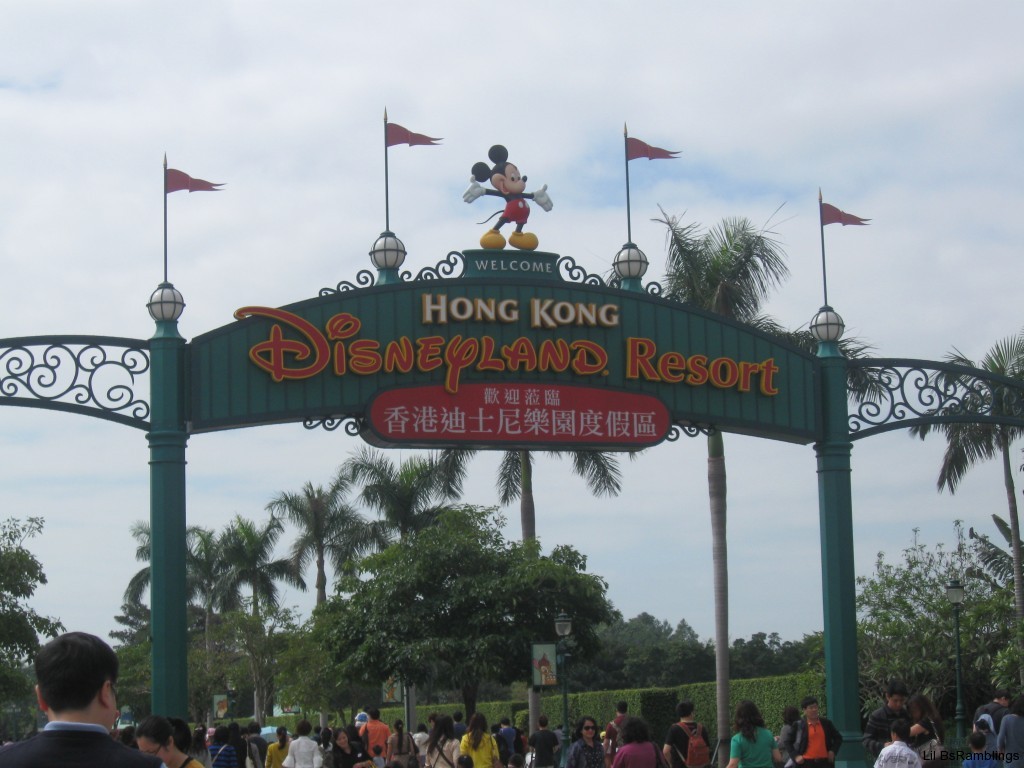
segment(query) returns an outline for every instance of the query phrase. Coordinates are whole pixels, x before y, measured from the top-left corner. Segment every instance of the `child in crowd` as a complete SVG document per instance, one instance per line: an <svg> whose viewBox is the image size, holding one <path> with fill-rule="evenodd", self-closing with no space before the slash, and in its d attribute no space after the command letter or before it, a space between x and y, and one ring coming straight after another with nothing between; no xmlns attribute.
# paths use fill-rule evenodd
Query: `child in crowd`
<svg viewBox="0 0 1024 768"><path fill-rule="evenodd" d="M373 747L373 755L372 761L377 768L385 768L386 762L382 755L383 751L382 747L378 744Z"/></svg>
<svg viewBox="0 0 1024 768"><path fill-rule="evenodd" d="M986 735L982 730L978 730L971 733L968 739L968 744L971 750L971 754L963 763L964 768L997 768L999 762L996 758L994 751L988 749Z"/></svg>
<svg viewBox="0 0 1024 768"><path fill-rule="evenodd" d="M920 759L916 752L908 746L911 725L908 720L901 718L892 723L890 736L891 741L881 752L874 764L874 768L922 768Z"/></svg>

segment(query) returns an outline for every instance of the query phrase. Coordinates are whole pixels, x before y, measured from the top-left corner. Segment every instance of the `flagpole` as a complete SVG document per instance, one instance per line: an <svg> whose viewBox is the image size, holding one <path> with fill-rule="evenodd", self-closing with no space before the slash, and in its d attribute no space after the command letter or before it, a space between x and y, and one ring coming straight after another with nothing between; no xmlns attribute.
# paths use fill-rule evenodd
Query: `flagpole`
<svg viewBox="0 0 1024 768"><path fill-rule="evenodd" d="M626 189L627 223L627 242L632 242L631 231L631 213L630 190L629 165L628 148L628 127L624 122L624 149L625 167Z"/></svg>
<svg viewBox="0 0 1024 768"><path fill-rule="evenodd" d="M385 155L384 159L385 175L385 216L386 220L385 231L390 232L389 213L389 178L388 155L387 130L388 117L385 107L384 118L384 151Z"/></svg>
<svg viewBox="0 0 1024 768"><path fill-rule="evenodd" d="M167 157L165 152L163 163L163 283L168 282L168 265L167 222Z"/></svg>
<svg viewBox="0 0 1024 768"><path fill-rule="evenodd" d="M824 227L822 209L822 204L823 200L821 191L819 187L819 225L821 241L822 267L824 306L828 306L827 293L827 280L825 250Z"/></svg>

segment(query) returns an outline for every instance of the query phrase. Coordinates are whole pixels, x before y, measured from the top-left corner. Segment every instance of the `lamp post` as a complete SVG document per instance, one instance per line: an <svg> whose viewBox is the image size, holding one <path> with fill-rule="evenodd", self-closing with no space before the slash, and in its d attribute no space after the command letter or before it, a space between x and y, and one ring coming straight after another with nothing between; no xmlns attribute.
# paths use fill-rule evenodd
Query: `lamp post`
<svg viewBox="0 0 1024 768"><path fill-rule="evenodd" d="M570 734L568 706L568 686L567 667L570 656L568 652L567 637L571 634L572 626L572 620L565 612L561 612L555 619L555 630L559 639L556 650L557 675L561 682L562 694L562 743L560 753L560 766L566 766Z"/></svg>
<svg viewBox="0 0 1024 768"><path fill-rule="evenodd" d="M965 713L962 692L962 672L960 622L960 608L965 598L965 592L964 587L960 581L954 578L946 587L946 597L953 606L954 612L955 646L956 709L955 714L957 737L962 742L965 736Z"/></svg>

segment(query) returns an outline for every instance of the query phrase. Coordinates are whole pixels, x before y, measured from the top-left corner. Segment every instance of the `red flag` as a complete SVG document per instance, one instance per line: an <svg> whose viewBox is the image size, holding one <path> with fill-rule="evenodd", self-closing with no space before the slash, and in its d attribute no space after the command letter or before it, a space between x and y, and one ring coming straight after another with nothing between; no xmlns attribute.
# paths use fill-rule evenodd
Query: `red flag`
<svg viewBox="0 0 1024 768"><path fill-rule="evenodd" d="M420 145L435 145L441 140L437 138L432 138L422 134L414 133L403 127L394 123L386 123L386 147L389 147L400 144L407 144L411 146Z"/></svg>
<svg viewBox="0 0 1024 768"><path fill-rule="evenodd" d="M835 223L839 223L844 226L849 225L866 225L872 219L865 219L845 212L830 204L824 203L820 203L821 226Z"/></svg>
<svg viewBox="0 0 1024 768"><path fill-rule="evenodd" d="M627 162L634 159L642 158L646 158L650 160L657 159L675 159L679 152L677 151L671 151L652 146L638 139L631 137L626 137L626 156Z"/></svg>
<svg viewBox="0 0 1024 768"><path fill-rule="evenodd" d="M221 183L213 183L200 179L192 177L178 170L169 168L165 168L165 193L186 190L190 192L201 191L221 191L218 188L224 185Z"/></svg>

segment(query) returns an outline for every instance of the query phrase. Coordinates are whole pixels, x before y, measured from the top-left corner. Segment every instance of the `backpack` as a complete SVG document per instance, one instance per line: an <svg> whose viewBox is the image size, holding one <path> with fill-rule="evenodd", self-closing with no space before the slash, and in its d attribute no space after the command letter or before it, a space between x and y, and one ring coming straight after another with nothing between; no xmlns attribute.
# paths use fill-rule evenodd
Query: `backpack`
<svg viewBox="0 0 1024 768"><path fill-rule="evenodd" d="M502 734L499 733L491 738L497 743L499 758L503 766L507 765L510 757L510 753L508 743Z"/></svg>
<svg viewBox="0 0 1024 768"><path fill-rule="evenodd" d="M703 737L701 727L699 723L695 723L694 731L690 732L687 728L688 736L688 742L686 758L686 764L687 768L702 768L710 763L710 754L709 747L706 741Z"/></svg>

